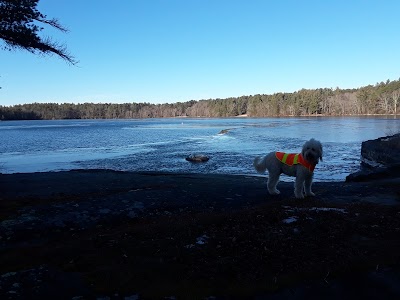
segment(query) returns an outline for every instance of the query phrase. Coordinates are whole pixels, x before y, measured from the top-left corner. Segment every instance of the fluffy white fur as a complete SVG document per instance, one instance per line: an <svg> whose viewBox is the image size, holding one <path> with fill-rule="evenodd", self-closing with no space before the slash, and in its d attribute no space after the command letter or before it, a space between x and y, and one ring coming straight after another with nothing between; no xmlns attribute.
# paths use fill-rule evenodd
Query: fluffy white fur
<svg viewBox="0 0 400 300"><path fill-rule="evenodd" d="M290 176L296 177L294 193L296 198L304 198L304 191L306 196L315 196L311 189L313 173L305 167L299 164L291 166L286 165L276 158L275 152L272 152L263 157L255 157L253 164L258 173L263 173L268 169L269 176L267 184L267 187L270 194L275 195L281 193L276 188L279 181L280 174L283 173ZM314 165L316 165L322 158L323 153L322 144L318 141L314 139L309 139L303 146L301 153L306 161Z"/></svg>

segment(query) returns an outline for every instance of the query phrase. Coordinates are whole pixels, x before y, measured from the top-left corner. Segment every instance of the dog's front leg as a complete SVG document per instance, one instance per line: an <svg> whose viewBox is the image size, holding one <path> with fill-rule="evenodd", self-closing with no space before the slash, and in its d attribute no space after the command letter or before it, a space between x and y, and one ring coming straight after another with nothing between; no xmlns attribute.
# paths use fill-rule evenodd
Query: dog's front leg
<svg viewBox="0 0 400 300"><path fill-rule="evenodd" d="M316 195L312 192L311 188L312 182L312 175L308 177L306 177L305 182L305 192L306 196L314 196Z"/></svg>
<svg viewBox="0 0 400 300"><path fill-rule="evenodd" d="M301 176L296 176L295 184L295 188L294 193L296 198L301 199L305 198L304 197L303 191L304 187L304 179L299 177L303 177Z"/></svg>

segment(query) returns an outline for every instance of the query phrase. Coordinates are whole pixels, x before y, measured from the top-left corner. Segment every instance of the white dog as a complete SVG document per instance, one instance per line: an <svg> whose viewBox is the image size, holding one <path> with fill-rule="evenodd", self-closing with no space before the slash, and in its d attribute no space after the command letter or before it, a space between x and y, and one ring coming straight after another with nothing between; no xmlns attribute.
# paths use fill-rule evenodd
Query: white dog
<svg viewBox="0 0 400 300"><path fill-rule="evenodd" d="M300 154L288 154L281 152L272 152L263 157L256 157L253 164L258 173L264 173L268 168L269 175L267 187L270 194L275 195L280 193L276 187L279 181L280 174L283 173L287 175L296 177L294 193L296 198L304 198L303 190L306 196L315 196L311 189L314 168L322 158L323 151L321 143L315 139L311 139L304 144Z"/></svg>

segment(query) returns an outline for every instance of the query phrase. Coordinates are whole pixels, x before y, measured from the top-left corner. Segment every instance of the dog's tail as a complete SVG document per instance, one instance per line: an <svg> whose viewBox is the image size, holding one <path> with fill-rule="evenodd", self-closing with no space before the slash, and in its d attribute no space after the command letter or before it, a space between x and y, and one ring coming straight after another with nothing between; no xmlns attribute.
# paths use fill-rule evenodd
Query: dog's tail
<svg viewBox="0 0 400 300"><path fill-rule="evenodd" d="M267 168L266 163L266 156L262 157L256 157L254 160L253 165L258 173L263 173L265 172Z"/></svg>

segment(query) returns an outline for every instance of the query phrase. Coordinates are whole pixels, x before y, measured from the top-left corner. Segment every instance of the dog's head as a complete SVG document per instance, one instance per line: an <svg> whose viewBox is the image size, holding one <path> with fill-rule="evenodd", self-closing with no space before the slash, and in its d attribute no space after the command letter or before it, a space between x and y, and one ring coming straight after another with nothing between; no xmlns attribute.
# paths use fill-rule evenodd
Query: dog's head
<svg viewBox="0 0 400 300"><path fill-rule="evenodd" d="M312 164L316 165L319 161L320 159L322 162L322 157L323 153L322 144L318 141L312 138L303 145L302 154L302 155L306 160Z"/></svg>

